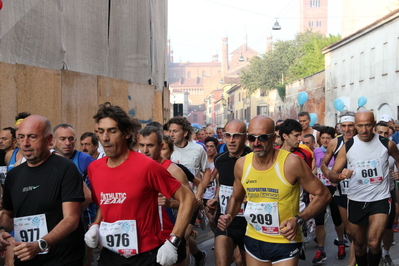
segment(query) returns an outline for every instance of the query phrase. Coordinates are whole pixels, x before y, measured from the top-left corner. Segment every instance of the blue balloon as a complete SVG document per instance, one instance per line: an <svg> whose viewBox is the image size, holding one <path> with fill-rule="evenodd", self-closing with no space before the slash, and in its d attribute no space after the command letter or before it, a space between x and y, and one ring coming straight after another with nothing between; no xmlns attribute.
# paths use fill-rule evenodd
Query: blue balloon
<svg viewBox="0 0 399 266"><path fill-rule="evenodd" d="M361 96L360 98L359 96L358 102L358 106L359 108L363 106L367 103L367 98L363 96Z"/></svg>
<svg viewBox="0 0 399 266"><path fill-rule="evenodd" d="M298 102L301 106L305 104L305 103L308 99L308 95L307 92L303 91L299 93L298 96Z"/></svg>
<svg viewBox="0 0 399 266"><path fill-rule="evenodd" d="M317 114L313 113L308 114L310 115L310 121L309 126L312 126L310 127L314 126L315 123L316 125L317 119L318 119Z"/></svg>
<svg viewBox="0 0 399 266"><path fill-rule="evenodd" d="M340 112L344 110L345 105L343 101L341 100L343 99L336 99L334 102L334 106L336 110Z"/></svg>

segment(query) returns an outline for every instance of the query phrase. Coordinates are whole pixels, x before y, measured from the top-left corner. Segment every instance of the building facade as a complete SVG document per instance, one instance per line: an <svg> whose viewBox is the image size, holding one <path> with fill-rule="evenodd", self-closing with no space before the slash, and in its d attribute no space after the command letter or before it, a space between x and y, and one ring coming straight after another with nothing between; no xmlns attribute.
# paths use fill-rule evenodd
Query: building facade
<svg viewBox="0 0 399 266"><path fill-rule="evenodd" d="M300 32L303 32L307 30L311 30L314 32L318 32L326 36L328 32L328 0L300 0Z"/></svg>
<svg viewBox="0 0 399 266"><path fill-rule="evenodd" d="M398 119L399 103L399 97L398 93L399 85L399 8L371 24L333 44L323 49L325 55L326 93L326 122L331 124L336 122L339 113L334 107L334 100L341 99L345 105L345 109L352 111L356 111L359 109L358 102L359 97L363 96L367 98L367 104L360 108L365 108L373 111L377 119L383 114L391 115L394 119Z"/></svg>
<svg viewBox="0 0 399 266"><path fill-rule="evenodd" d="M199 105L204 103L205 98L212 94L213 91L221 89L227 84L229 84L228 78L240 76L240 71L248 65L251 58L260 54L248 46L245 37L244 44L229 54L228 37L223 37L221 45L221 62L218 55L213 55L211 62L195 62L175 63L173 57L173 51L170 47L170 41L168 48L168 56L169 60L168 67L168 79L169 85L175 89L189 93L189 105Z"/></svg>

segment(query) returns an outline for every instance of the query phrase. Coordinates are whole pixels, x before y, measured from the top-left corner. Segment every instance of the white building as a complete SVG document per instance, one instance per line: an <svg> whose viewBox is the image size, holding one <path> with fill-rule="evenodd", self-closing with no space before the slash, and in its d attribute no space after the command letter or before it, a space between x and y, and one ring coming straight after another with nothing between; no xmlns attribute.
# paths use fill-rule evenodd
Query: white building
<svg viewBox="0 0 399 266"><path fill-rule="evenodd" d="M399 117L398 111L399 107L399 8L369 25L333 44L323 49L325 56L325 76L326 80L325 93L326 104L325 105L325 125L335 125L339 113L334 107L334 100L341 98L345 104L345 109L352 111L359 111L358 102L359 97L363 96L367 98L367 104L362 107L373 111L377 120L383 114L390 114L396 121Z"/></svg>

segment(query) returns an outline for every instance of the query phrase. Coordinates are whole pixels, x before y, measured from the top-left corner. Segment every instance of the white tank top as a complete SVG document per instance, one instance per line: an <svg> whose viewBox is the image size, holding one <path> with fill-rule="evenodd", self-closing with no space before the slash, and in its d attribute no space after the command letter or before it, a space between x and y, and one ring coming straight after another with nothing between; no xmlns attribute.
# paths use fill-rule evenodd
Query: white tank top
<svg viewBox="0 0 399 266"><path fill-rule="evenodd" d="M347 152L347 168L354 171L349 181L348 199L355 201L366 202L371 202L380 200L390 198L389 179L388 149L382 142L379 135L375 134L373 138L370 142L364 142L359 140L358 136L353 136L353 143ZM347 142L349 145L352 141Z"/></svg>

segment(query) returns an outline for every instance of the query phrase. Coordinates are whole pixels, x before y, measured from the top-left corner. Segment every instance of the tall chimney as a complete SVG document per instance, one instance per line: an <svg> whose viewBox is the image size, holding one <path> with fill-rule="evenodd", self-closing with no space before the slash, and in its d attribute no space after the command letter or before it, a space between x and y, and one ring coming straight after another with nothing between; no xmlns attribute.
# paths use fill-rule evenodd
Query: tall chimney
<svg viewBox="0 0 399 266"><path fill-rule="evenodd" d="M229 38L225 37L223 38L222 39L222 77L223 79L226 75L229 68L228 51L228 39Z"/></svg>

